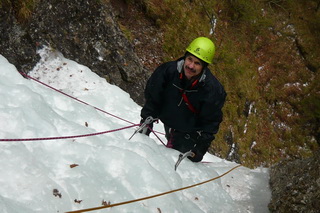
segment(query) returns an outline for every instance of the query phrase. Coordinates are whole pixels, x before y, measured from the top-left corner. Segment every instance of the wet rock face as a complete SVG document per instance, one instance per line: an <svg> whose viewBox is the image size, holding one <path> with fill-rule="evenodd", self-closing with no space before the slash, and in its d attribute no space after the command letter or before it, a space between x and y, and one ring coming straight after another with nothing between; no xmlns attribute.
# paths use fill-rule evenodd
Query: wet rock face
<svg viewBox="0 0 320 213"><path fill-rule="evenodd" d="M13 11L8 9L4 7L2 9L0 6L0 54L4 55L10 62L16 66L19 70L24 69L30 69L36 62L40 58L36 54L36 49L31 37L28 33L25 26L18 23L13 14Z"/></svg>
<svg viewBox="0 0 320 213"><path fill-rule="evenodd" d="M319 212L320 206L320 151L318 151L315 156L315 157L304 160L297 160L289 162L285 161L279 163L270 169L270 185L272 192L272 198L270 203L269 208L271 212L303 212L314 213Z"/></svg>
<svg viewBox="0 0 320 213"><path fill-rule="evenodd" d="M32 16L28 22L22 25L17 23L13 15L0 9L1 19L0 26L1 32L0 51L5 57L19 69L30 70L38 60L36 53L36 48L41 48L42 45L47 45L61 52L64 56L88 67L99 75L128 92L137 103L143 104L143 90L146 80L145 71L140 63L138 58L134 52L131 44L125 37L119 28L113 14L113 9L108 1L67 1L50 0L46 1L41 1L37 5Z"/></svg>

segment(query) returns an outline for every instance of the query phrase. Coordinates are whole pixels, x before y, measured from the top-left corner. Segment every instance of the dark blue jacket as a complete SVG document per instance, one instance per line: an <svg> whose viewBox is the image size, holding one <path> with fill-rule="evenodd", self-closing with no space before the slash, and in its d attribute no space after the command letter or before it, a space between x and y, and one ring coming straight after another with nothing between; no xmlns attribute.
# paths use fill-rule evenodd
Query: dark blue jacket
<svg viewBox="0 0 320 213"><path fill-rule="evenodd" d="M224 104L226 96L226 92L221 84L207 67L198 78L198 82L195 86L191 88L191 84L184 76L182 69L184 59L182 58L176 61L167 62L159 66L152 74L147 83L145 90L145 97L146 101L141 113L141 117L145 119L146 117L151 116L155 118L159 118L166 126L185 133L192 132L201 131L212 134L216 134L222 119L222 108ZM191 105L198 111L196 112L191 111L182 97L182 92L185 92Z"/></svg>

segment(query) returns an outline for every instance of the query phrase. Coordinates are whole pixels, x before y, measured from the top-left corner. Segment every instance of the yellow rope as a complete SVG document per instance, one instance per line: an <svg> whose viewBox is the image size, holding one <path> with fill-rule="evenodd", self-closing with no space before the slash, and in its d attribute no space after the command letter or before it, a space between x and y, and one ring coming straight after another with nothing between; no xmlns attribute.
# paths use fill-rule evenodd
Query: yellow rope
<svg viewBox="0 0 320 213"><path fill-rule="evenodd" d="M220 178L224 176L242 165L237 165L228 171L219 176L216 177L203 182L198 183L196 184L181 188L173 190L158 194L150 196L137 199L123 202L119 203L111 204L110 205L97 207L85 209L73 211L65 212L68 213L76 213L87 212L101 209L114 207L117 206L123 205L136 202L153 198L161 196L175 192L180 191L194 187L200 185L204 184L209 182Z"/></svg>

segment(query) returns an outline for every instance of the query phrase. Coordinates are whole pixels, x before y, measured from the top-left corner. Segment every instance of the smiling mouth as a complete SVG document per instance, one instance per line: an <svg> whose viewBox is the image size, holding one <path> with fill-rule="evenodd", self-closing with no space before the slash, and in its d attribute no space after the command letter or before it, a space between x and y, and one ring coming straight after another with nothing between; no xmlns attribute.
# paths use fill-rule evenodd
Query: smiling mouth
<svg viewBox="0 0 320 213"><path fill-rule="evenodd" d="M188 68L190 67L186 67L186 70L189 72L194 74L195 73L197 72L193 69Z"/></svg>

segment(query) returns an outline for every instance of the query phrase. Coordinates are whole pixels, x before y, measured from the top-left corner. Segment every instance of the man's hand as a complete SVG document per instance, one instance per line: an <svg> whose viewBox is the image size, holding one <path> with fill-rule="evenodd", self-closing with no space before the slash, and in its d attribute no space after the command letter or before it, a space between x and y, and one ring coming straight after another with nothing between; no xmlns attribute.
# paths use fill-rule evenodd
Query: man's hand
<svg viewBox="0 0 320 213"><path fill-rule="evenodd" d="M145 119L141 119L140 124L140 128L139 126L138 132L149 136L150 133L153 128L153 122L157 120L158 119L155 119L151 116L149 116Z"/></svg>
<svg viewBox="0 0 320 213"><path fill-rule="evenodd" d="M142 133L148 135L149 135L153 126L153 122L157 120L158 119L155 119L151 116L150 116L146 118L141 120L139 128L136 130L135 131L131 137L130 136L129 141L137 132Z"/></svg>
<svg viewBox="0 0 320 213"><path fill-rule="evenodd" d="M189 158L193 158L195 154L191 151L191 150L183 154L180 154L178 159L175 165L175 170L177 170L177 168L183 159L187 157Z"/></svg>
<svg viewBox="0 0 320 213"><path fill-rule="evenodd" d="M193 139L196 143L192 151L194 154L194 156L193 157L189 157L190 160L194 162L200 162L203 158L211 144L212 140L215 138L213 134L205 132L197 132L197 138L193 138Z"/></svg>
<svg viewBox="0 0 320 213"><path fill-rule="evenodd" d="M203 157L206 152L202 153L198 152L200 151L196 149L194 149L190 151L193 153L193 156L191 156L187 157L193 162L200 162L203 158Z"/></svg>

